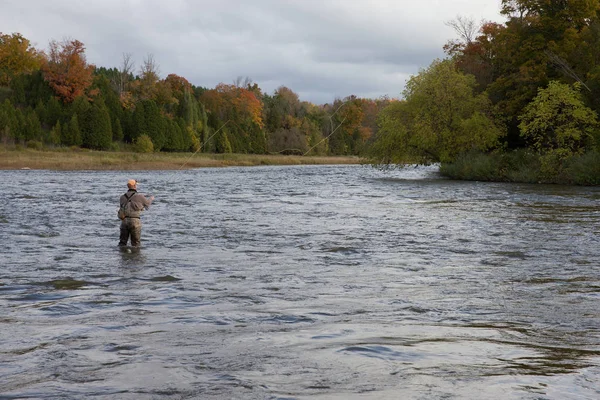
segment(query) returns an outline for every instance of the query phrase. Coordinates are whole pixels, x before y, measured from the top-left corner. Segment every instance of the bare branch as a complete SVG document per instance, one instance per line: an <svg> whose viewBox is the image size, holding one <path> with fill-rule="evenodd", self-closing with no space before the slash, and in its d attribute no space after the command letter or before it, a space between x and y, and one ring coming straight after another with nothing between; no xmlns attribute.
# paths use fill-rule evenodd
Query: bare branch
<svg viewBox="0 0 600 400"><path fill-rule="evenodd" d="M481 28L481 24L476 23L472 18L463 17L459 15L453 20L446 22L445 24L453 29L459 36L462 41L467 45L472 43L475 39L477 34Z"/></svg>
<svg viewBox="0 0 600 400"><path fill-rule="evenodd" d="M123 59L120 67L118 87L119 95L123 93L126 89L126 87L129 81L130 76L133 72L134 68L134 62L132 59L132 53L123 53Z"/></svg>

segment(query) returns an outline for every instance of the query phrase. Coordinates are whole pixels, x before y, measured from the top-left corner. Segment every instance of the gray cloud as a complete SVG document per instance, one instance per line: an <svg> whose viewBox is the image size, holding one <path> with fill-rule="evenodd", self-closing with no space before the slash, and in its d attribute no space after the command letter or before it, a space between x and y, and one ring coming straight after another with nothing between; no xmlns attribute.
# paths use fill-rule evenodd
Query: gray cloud
<svg viewBox="0 0 600 400"><path fill-rule="evenodd" d="M231 83L238 76L249 76L265 91L270 93L283 84L299 94L301 99L318 103L330 102L336 97L344 97L352 94L365 97L400 96L407 78L443 55L442 45L455 35L444 23L460 15L480 19L499 20L500 1L462 0L307 0L200 1L186 0L89 0L84 2L75 0L3 0L0 25L5 33L19 32L44 50L51 39L75 38L85 43L88 61L100 66L115 67L121 63L123 53L132 53L138 68L146 54L153 54L163 76L174 73L184 77L195 85L213 87L220 82Z"/></svg>

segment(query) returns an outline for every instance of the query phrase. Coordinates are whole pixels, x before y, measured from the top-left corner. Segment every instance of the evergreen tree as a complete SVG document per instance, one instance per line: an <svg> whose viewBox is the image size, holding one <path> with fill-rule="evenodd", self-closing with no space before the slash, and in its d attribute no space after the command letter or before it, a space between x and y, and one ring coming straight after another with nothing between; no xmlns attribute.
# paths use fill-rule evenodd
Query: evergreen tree
<svg viewBox="0 0 600 400"><path fill-rule="evenodd" d="M41 141L42 137L42 129L40 121L36 113L33 109L29 108L25 112L23 131L23 137L25 141L34 140Z"/></svg>
<svg viewBox="0 0 600 400"><path fill-rule="evenodd" d="M124 135L120 120L118 118L114 120L114 123L112 123L113 129L113 141L123 141L124 137Z"/></svg>
<svg viewBox="0 0 600 400"><path fill-rule="evenodd" d="M51 96L46 105L46 111L44 123L48 126L55 126L58 121L62 119L63 112L63 108L61 104L57 98L53 96Z"/></svg>
<svg viewBox="0 0 600 400"><path fill-rule="evenodd" d="M147 134L145 112L144 102L139 102L135 104L135 109L132 116L132 121L131 125L130 136L131 140L135 140L138 137L144 134Z"/></svg>
<svg viewBox="0 0 600 400"><path fill-rule="evenodd" d="M49 132L47 136L45 141L50 144L55 145L59 145L61 142L62 133L62 129L60 121L57 121L55 125Z"/></svg>
<svg viewBox="0 0 600 400"><path fill-rule="evenodd" d="M61 143L67 146L80 146L82 143L82 137L79 125L79 119L77 114L73 114L69 122L64 126L62 130Z"/></svg>
<svg viewBox="0 0 600 400"><path fill-rule="evenodd" d="M20 76L12 80L11 84L12 94L11 100L13 104L20 105L26 105L26 99L24 83L24 76Z"/></svg>
<svg viewBox="0 0 600 400"><path fill-rule="evenodd" d="M0 106L0 140L5 143L12 142L15 140L15 132L17 131L18 121L16 115L16 111L13 105L10 100L6 99Z"/></svg>
<svg viewBox="0 0 600 400"><path fill-rule="evenodd" d="M218 153L232 153L232 147L229 139L228 134L226 129L221 129L216 136L215 145L215 152Z"/></svg>
<svg viewBox="0 0 600 400"><path fill-rule="evenodd" d="M120 123L123 131L123 141L127 143L132 143L135 136L134 131L135 133L135 128L133 122L133 112L128 110L124 110Z"/></svg>
<svg viewBox="0 0 600 400"><path fill-rule="evenodd" d="M80 130L83 126L82 123L84 120L87 113L91 107L90 103L85 96L79 96L72 102L69 108L70 110L70 115L77 114L80 125Z"/></svg>
<svg viewBox="0 0 600 400"><path fill-rule="evenodd" d="M109 113L105 105L101 102L95 104L86 112L82 132L82 146L93 149L105 150L110 148L112 141L112 130Z"/></svg>
<svg viewBox="0 0 600 400"><path fill-rule="evenodd" d="M47 117L47 111L43 101L40 98L37 103L34 111L35 111L39 120L42 124L46 121Z"/></svg>
<svg viewBox="0 0 600 400"><path fill-rule="evenodd" d="M146 132L151 139L154 145L154 151L160 151L164 146L166 142L166 138L164 133L166 124L163 117L160 112L159 108L153 100L146 100L144 103L144 107L146 127Z"/></svg>

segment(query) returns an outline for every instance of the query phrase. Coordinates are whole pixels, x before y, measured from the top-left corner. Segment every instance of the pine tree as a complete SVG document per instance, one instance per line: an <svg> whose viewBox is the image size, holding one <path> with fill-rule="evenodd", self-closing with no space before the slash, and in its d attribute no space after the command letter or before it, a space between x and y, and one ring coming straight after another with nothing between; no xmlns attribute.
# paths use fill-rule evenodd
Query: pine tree
<svg viewBox="0 0 600 400"><path fill-rule="evenodd" d="M23 105L26 103L26 99L24 83L24 76L20 76L14 79L13 79L10 86L12 90L12 96L11 100L13 104L19 105Z"/></svg>
<svg viewBox="0 0 600 400"><path fill-rule="evenodd" d="M39 99L34 110L39 120L42 124L46 121L47 117L47 111L44 102L40 99ZM52 126L54 125L50 125L50 127Z"/></svg>
<svg viewBox="0 0 600 400"><path fill-rule="evenodd" d="M36 113L32 108L28 108L25 115L24 122L23 130L24 136L24 140L28 141L31 140L41 141L42 137L42 129L40 121Z"/></svg>
<svg viewBox="0 0 600 400"><path fill-rule="evenodd" d="M82 146L93 149L105 150L110 148L112 141L112 129L110 120L110 116L106 107L102 102L95 103L95 104L86 112L82 132Z"/></svg>
<svg viewBox="0 0 600 400"><path fill-rule="evenodd" d="M52 96L48 101L46 105L46 111L44 123L48 126L55 126L57 121L61 120L63 112L63 108L59 101L56 97Z"/></svg>
<svg viewBox="0 0 600 400"><path fill-rule="evenodd" d="M113 141L117 141L118 142L123 141L124 137L124 135L120 120L121 119L115 118L114 123L112 123L113 129Z"/></svg>
<svg viewBox="0 0 600 400"><path fill-rule="evenodd" d="M55 125L49 132L46 139L46 142L53 145L59 145L61 142L62 132L62 128L59 120Z"/></svg>
<svg viewBox="0 0 600 400"><path fill-rule="evenodd" d="M82 143L81 133L77 114L73 114L69 123L64 126L62 130L61 143L67 146L80 146Z"/></svg>
<svg viewBox="0 0 600 400"><path fill-rule="evenodd" d="M130 135L132 141L143 134L147 134L145 113L144 102L139 102L135 104L135 109L132 116Z"/></svg>

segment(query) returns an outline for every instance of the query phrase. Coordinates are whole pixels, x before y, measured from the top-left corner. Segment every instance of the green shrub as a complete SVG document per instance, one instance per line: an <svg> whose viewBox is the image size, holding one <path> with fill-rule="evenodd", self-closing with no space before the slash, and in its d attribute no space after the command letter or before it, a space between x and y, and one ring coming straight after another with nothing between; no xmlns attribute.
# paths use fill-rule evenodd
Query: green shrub
<svg viewBox="0 0 600 400"><path fill-rule="evenodd" d="M110 146L109 150L115 152L119 152L121 150L119 142L113 141Z"/></svg>
<svg viewBox="0 0 600 400"><path fill-rule="evenodd" d="M526 149L520 149L502 154L503 162L502 166L503 170L504 181L528 183L535 183L539 181L540 161L540 156Z"/></svg>
<svg viewBox="0 0 600 400"><path fill-rule="evenodd" d="M35 140L29 140L28 142L27 140L26 146L28 149L41 150L43 149L43 145L41 141Z"/></svg>
<svg viewBox="0 0 600 400"><path fill-rule="evenodd" d="M142 153L150 153L154 152L154 147L153 143L151 139L148 135L144 134L135 139L134 150L135 152Z"/></svg>
<svg viewBox="0 0 600 400"><path fill-rule="evenodd" d="M486 153L476 152L464 153L458 156L453 163L443 163L440 168L440 173L453 179L466 180L489 181L528 182L539 182L540 160L539 156L526 150L518 150L505 153L499 152Z"/></svg>
<svg viewBox="0 0 600 400"><path fill-rule="evenodd" d="M480 152L470 152L458 155L453 163L443 163L440 167L440 173L445 176L455 179L466 180L491 181L501 180L501 155L498 153L485 154Z"/></svg>
<svg viewBox="0 0 600 400"><path fill-rule="evenodd" d="M575 156L567 161L565 169L565 174L570 183L578 185L600 185L600 152L596 151L591 151L579 156Z"/></svg>

